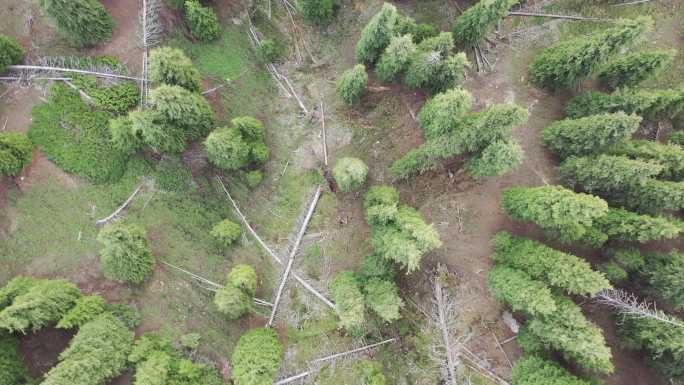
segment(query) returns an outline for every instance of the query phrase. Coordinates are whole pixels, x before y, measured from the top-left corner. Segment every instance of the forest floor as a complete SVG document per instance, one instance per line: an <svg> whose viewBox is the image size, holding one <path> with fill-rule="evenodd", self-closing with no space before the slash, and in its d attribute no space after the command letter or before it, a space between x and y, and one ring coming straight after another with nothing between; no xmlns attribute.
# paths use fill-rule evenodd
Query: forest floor
<svg viewBox="0 0 684 385"><path fill-rule="evenodd" d="M283 250L315 185L324 182L320 173L322 161L320 103L324 104L330 164L342 156L358 156L370 166L368 186L392 182L386 167L424 139L414 116L427 98L425 94L390 84L385 91L367 93L359 107L345 107L335 93L335 81L344 70L354 65L354 48L361 28L381 6L381 1L344 1L332 26L326 29L306 28L309 33L305 40L317 62L312 65L286 61L282 66L296 85L311 113L303 117L293 99L283 99L266 71L257 63L248 39L244 9L229 0L215 1L225 32L215 43L194 44L175 26L179 19L168 9L163 16L169 31L168 44L184 49L204 75L206 87L225 86L209 96L220 127L239 115L253 115L265 122L271 157L265 167L265 181L254 191L246 186L243 175L226 175L227 186L255 228L275 250ZM554 182L556 162L540 144L540 130L563 116L563 106L570 94L549 94L526 83L526 67L538 49L563 36L579 34L598 27L595 23L555 22L532 41L507 41L490 48L489 57L495 68L485 73L470 71L463 85L475 97L475 110L495 103L514 102L530 109L530 121L513 131L526 153L523 165L504 177L473 181L454 164L398 184L402 200L418 209L437 230L444 245L426 258L426 269L444 262L455 276L454 284L460 300L459 328L471 337L467 346L503 378L511 376L509 363L521 354L514 341L503 346L504 354L497 343L514 335L501 321L502 307L492 300L486 284L492 236L502 228L541 239L535 228L510 221L498 206L501 190L514 185L534 186ZM0 284L19 273L71 279L86 292L99 292L109 299L134 304L143 318L137 334L156 329L174 336L197 331L204 337L200 354L216 362L226 372L231 351L242 331L265 324L263 315L258 314L228 323L211 305L211 297L181 275L159 264L151 280L139 289L106 281L99 270L95 220L112 212L138 184L136 180L124 178L115 185L94 185L63 172L36 149L33 162L18 178L0 180ZM259 297L271 298L281 269L246 236L238 246L222 251L213 246L207 232L217 219L234 216L228 202L216 185L198 144L181 156L193 173L191 188L173 193L149 187L128 209L124 218L146 225L154 254L161 260L180 265L221 284L233 263L250 263L256 267L260 280ZM296 269L324 291L336 271L359 268L363 256L370 252L369 231L362 214L363 191L349 194L324 193L298 259ZM20 37L31 58L79 54L116 56L135 74L141 69L137 22L139 0L107 0L103 2L118 23L112 41L96 49L81 52L68 48L40 12L36 0L8 0L10 4L0 10L1 32ZM291 282L286 295L286 308L279 313L279 330L288 347L284 374L304 369L306 360L360 344L351 338L340 336L330 313ZM647 40L650 45L679 48L676 68L650 87L673 84L684 79L684 43L676 32L684 10L676 0L612 9L607 16L601 7L578 7L578 1L558 0L544 10L614 17L650 13L658 16L655 30ZM589 304L585 308L587 316L602 327L613 350L616 374L605 378L607 385L661 385L656 375L643 364L638 354L623 350L616 339L612 317L604 310ZM44 87L0 87L0 122L9 131L26 131L31 120L30 110L46 96ZM30 335L22 340L22 349L35 375L46 370L69 339L48 330L45 339ZM420 22L431 22L446 31L459 12L451 0L399 1L395 5ZM294 46L289 21L279 2L273 2L274 17L254 19L261 33ZM425 283L431 272L401 279L402 292L415 303L425 303L429 290ZM342 365L314 381L319 384L356 384ZM403 384L401 363L384 360L392 384ZM547 19L507 20L504 30L537 26ZM123 376L115 384L130 384L130 376ZM401 348L389 347L382 349L400 354ZM409 304L405 313L416 313Z"/></svg>

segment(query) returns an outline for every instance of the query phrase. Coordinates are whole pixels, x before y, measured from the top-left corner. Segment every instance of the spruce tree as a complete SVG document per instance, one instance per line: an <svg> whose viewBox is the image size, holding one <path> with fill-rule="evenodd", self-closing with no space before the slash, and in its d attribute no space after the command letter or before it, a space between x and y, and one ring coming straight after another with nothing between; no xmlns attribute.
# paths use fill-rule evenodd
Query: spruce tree
<svg viewBox="0 0 684 385"><path fill-rule="evenodd" d="M369 308L373 310L384 322L391 322L400 319L400 309L404 306L404 302L399 295L399 291L396 285L393 281L384 280L373 278L364 283L363 290L365 297L365 301Z"/></svg>
<svg viewBox="0 0 684 385"><path fill-rule="evenodd" d="M155 264L155 260L148 243L145 229L138 225L119 223L105 225L98 235L98 239L103 245L100 257L101 269L107 279L120 281L135 284L141 284L153 271Z"/></svg>
<svg viewBox="0 0 684 385"><path fill-rule="evenodd" d="M609 197L616 194L620 194L627 189L642 185L650 178L654 177L663 171L663 167L655 162L630 159L624 156L600 155L599 156L571 157L565 160L560 166L558 170L564 185L570 188L582 187L583 191L605 197Z"/></svg>
<svg viewBox="0 0 684 385"><path fill-rule="evenodd" d="M644 243L660 240L671 239L677 238L684 228L684 224L679 221L660 216L655 217L647 215L642 215L622 209L616 208L610 208L608 212L605 216L596 219L595 226L599 231L605 234L610 240L621 241L628 241Z"/></svg>
<svg viewBox="0 0 684 385"><path fill-rule="evenodd" d="M233 370L233 380L236 385L269 385L273 384L274 378L280 369L283 357L283 345L279 342L277 333L273 329L257 328L249 331L241 336L232 354L231 362Z"/></svg>
<svg viewBox="0 0 684 385"><path fill-rule="evenodd" d="M331 283L330 288L332 296L336 304L335 310L340 320L339 324L341 328L344 328L351 332L355 332L363 328L364 320L364 310L365 306L364 299L358 280L354 272L350 271L342 271L337 274Z"/></svg>
<svg viewBox="0 0 684 385"><path fill-rule="evenodd" d="M594 91L587 92L574 97L566 104L566 114L572 118L576 118L605 113L624 112L628 114L637 114L647 119L672 118L684 109L684 84L680 84L675 88L650 90L629 88L619 89L611 94Z"/></svg>
<svg viewBox="0 0 684 385"><path fill-rule="evenodd" d="M13 335L0 331L0 385L18 385L34 383L29 376L27 368L23 360L19 350L19 339Z"/></svg>
<svg viewBox="0 0 684 385"><path fill-rule="evenodd" d="M677 211L684 209L684 182L676 182L652 179L647 179L644 184L634 188L625 190L622 195L612 199L616 205L635 211L648 214L654 214L662 212Z"/></svg>
<svg viewBox="0 0 684 385"><path fill-rule="evenodd" d="M346 157L338 160L333 169L333 176L338 186L342 192L350 192L361 187L365 182L368 171L368 166L361 160L357 158Z"/></svg>
<svg viewBox="0 0 684 385"><path fill-rule="evenodd" d="M333 0L299 0L297 3L302 15L306 21L313 24L320 25L326 25L330 23L333 17L334 11L334 4Z"/></svg>
<svg viewBox="0 0 684 385"><path fill-rule="evenodd" d="M387 82L394 80L400 74L405 70L411 58L415 53L417 48L410 35L405 35L401 36L396 36L392 37L388 46L382 54L375 68L376 75L380 81Z"/></svg>
<svg viewBox="0 0 684 385"><path fill-rule="evenodd" d="M97 0L42 0L41 5L47 14L56 22L58 29L71 43L77 47L84 47L96 45L110 39L116 24L102 4Z"/></svg>
<svg viewBox="0 0 684 385"><path fill-rule="evenodd" d="M644 268L644 273L654 293L667 301L679 310L684 309L684 253L677 251L673 251L668 254L653 254L647 256Z"/></svg>
<svg viewBox="0 0 684 385"><path fill-rule="evenodd" d="M614 155L625 156L632 159L646 161L658 164L663 168L661 173L657 174L658 178L679 181L684 180L684 148L678 145L668 144L664 144L648 140L630 140L621 142L616 145L609 148L607 152Z"/></svg>
<svg viewBox="0 0 684 385"><path fill-rule="evenodd" d="M423 88L432 93L443 92L454 87L464 79L466 68L470 66L465 53L461 52L456 54L446 54L436 50L423 50L419 47L418 51L412 55L408 65L404 79L406 86L410 88Z"/></svg>
<svg viewBox="0 0 684 385"><path fill-rule="evenodd" d="M163 84L180 86L192 92L200 92L202 85L202 80L200 72L194 66L191 60L185 54L182 50L176 48L166 47L162 47L151 50L149 58L149 72L150 78L153 82Z"/></svg>
<svg viewBox="0 0 684 385"><path fill-rule="evenodd" d="M59 321L56 326L57 328L66 329L77 328L91 321L107 310L107 303L104 298L97 294L87 296L84 296L78 299L75 304Z"/></svg>
<svg viewBox="0 0 684 385"><path fill-rule="evenodd" d="M576 377L567 370L556 363L547 359L536 356L524 356L516 362L513 368L511 382L515 385L591 385L591 382Z"/></svg>
<svg viewBox="0 0 684 385"><path fill-rule="evenodd" d="M37 279L29 276L16 276L10 280L7 284L0 289L0 311L12 304L13 300L17 297L26 293L35 285L41 281Z"/></svg>
<svg viewBox="0 0 684 385"><path fill-rule="evenodd" d="M520 0L480 0L478 3L470 7L457 18L452 30L454 38L457 44L468 47L475 47L491 32L498 22L506 16L511 7L518 3Z"/></svg>
<svg viewBox="0 0 684 385"><path fill-rule="evenodd" d="M367 89L368 77L365 66L362 64L357 64L352 68L344 72L341 76L337 84L337 91L341 98L346 104L351 105L359 101Z"/></svg>
<svg viewBox="0 0 684 385"><path fill-rule="evenodd" d="M395 28L398 18L398 13L396 7L388 3L384 3L381 10L375 15L363 29L359 40L356 47L356 60L361 63L372 64L376 62L382 53L389 44L392 37L395 33Z"/></svg>
<svg viewBox="0 0 684 385"><path fill-rule="evenodd" d="M673 50L658 50L649 52L637 52L619 57L607 64L599 71L598 76L601 82L605 85L614 88L626 86L634 86L650 78L657 76L671 64L674 59L676 52Z"/></svg>
<svg viewBox="0 0 684 385"><path fill-rule="evenodd" d="M207 134L213 126L214 120L213 112L207 100L199 94L193 93L179 86L162 85L150 92L149 105L150 109L156 113L161 123L165 126L170 126L179 130L183 133L184 139L191 140L196 140Z"/></svg>
<svg viewBox="0 0 684 385"><path fill-rule="evenodd" d="M425 103L421 109L417 117L419 122L425 133L427 140L435 139L448 134L452 133L472 107L473 101L473 97L466 89L455 88L436 95Z"/></svg>
<svg viewBox="0 0 684 385"><path fill-rule="evenodd" d="M216 14L213 9L202 5L199 0L189 0L185 2L185 17L193 36L203 42L208 42L217 39L221 33L221 28Z"/></svg>
<svg viewBox="0 0 684 385"><path fill-rule="evenodd" d="M469 174L477 179L503 175L519 166L523 162L524 153L522 148L516 139L512 138L507 140L499 140L492 143L483 149L482 152L469 159L465 167Z"/></svg>
<svg viewBox="0 0 684 385"><path fill-rule="evenodd" d="M523 271L504 266L495 266L489 273L489 287L492 294L496 300L507 304L515 311L520 311L532 316L543 314L550 314L556 310L556 306L550 289L543 283L533 279Z"/></svg>

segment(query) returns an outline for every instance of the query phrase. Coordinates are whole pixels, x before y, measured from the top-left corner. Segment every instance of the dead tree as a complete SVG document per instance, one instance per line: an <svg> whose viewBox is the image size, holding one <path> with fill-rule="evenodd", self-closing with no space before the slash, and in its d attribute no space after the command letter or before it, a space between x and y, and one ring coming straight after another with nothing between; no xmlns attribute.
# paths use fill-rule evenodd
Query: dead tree
<svg viewBox="0 0 684 385"><path fill-rule="evenodd" d="M512 11L508 13L508 16L538 17L552 18L559 19L575 20L584 21L605 21L608 19L603 19L599 18L569 15L550 14L531 12L522 12Z"/></svg>
<svg viewBox="0 0 684 385"><path fill-rule="evenodd" d="M138 81L142 80L142 78L116 74L112 73L107 73L84 70L77 69L71 68L53 67L47 66L25 65L11 65L6 68L9 70L18 71L27 70L25 71L48 72L53 72L74 73L104 78L120 79Z"/></svg>
<svg viewBox="0 0 684 385"><path fill-rule="evenodd" d="M684 328L684 323L678 320L674 317L668 315L656 308L656 304L639 299L636 295L620 289L605 289L597 294L596 299L597 303L613 308L619 315L641 318L648 318L674 326Z"/></svg>
<svg viewBox="0 0 684 385"><path fill-rule="evenodd" d="M443 276L446 272L446 268L440 264L437 269L437 273L433 281L433 297L434 309L429 321L437 325L440 330L446 365L447 378L444 379L451 385L457 385L456 372L456 367L458 366L460 351L459 346L455 346L452 342L451 333L451 322L456 319L457 311L457 304L454 298L443 292L442 284L440 276Z"/></svg>
<svg viewBox="0 0 684 385"><path fill-rule="evenodd" d="M107 223L119 215L133 200L140 191L145 183L143 181L134 191L126 200L126 201L107 217L98 220L94 223L98 226L103 225Z"/></svg>
<svg viewBox="0 0 684 385"><path fill-rule="evenodd" d="M143 51L142 62L141 80L140 82L141 96L140 100L141 108L145 107L149 92L148 59L149 49L157 45L161 42L164 33L163 24L159 18L160 10L160 4L158 0L142 0L142 8L140 13L141 35L141 42Z"/></svg>

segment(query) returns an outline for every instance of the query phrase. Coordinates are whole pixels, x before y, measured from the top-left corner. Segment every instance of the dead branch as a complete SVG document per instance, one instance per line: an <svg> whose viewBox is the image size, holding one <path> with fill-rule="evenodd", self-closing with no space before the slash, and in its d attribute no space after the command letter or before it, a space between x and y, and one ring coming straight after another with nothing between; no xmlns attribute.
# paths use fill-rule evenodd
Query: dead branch
<svg viewBox="0 0 684 385"><path fill-rule="evenodd" d="M217 86L202 92L201 95L205 96L206 95L214 92L220 89L225 87L228 84L224 84Z"/></svg>
<svg viewBox="0 0 684 385"><path fill-rule="evenodd" d="M651 303L644 300L640 300L636 295L620 289L604 289L597 294L596 299L598 303L612 308L619 314L625 316L629 316L641 318L650 318L674 326L684 328L684 324L674 317L668 315L657 309L655 303Z"/></svg>
<svg viewBox="0 0 684 385"><path fill-rule="evenodd" d="M142 78L123 75L113 74L68 68L52 67L44 66L22 65L11 65L6 68L12 70L32 70L43 71L60 72L75 73L94 76L98 77L109 78L122 79L138 81L144 80Z"/></svg>
<svg viewBox="0 0 684 385"><path fill-rule="evenodd" d="M99 226L107 223L114 218L123 210L128 206L139 192L145 183L143 181L135 190L121 206L108 216L96 221L95 224Z"/></svg>
<svg viewBox="0 0 684 385"><path fill-rule="evenodd" d="M623 3L611 4L611 6L623 6L640 4L652 1L650 0L640 0L636 1Z"/></svg>
<svg viewBox="0 0 684 385"><path fill-rule="evenodd" d="M268 322L266 326L271 327L275 318L279 303L281 299L282 293L288 278L294 262L296 254L299 248L302 238L304 235L315 210L316 206L321 194L321 188L317 187L316 191L312 200L305 218L295 240L293 245L290 250L289 258L287 266L282 276L281 280L272 311Z"/></svg>
<svg viewBox="0 0 684 385"><path fill-rule="evenodd" d="M456 385L456 364L454 360L455 356L452 349L452 345L450 341L448 323L446 313L446 307L444 295L442 291L442 286L438 278L435 278L433 282L434 298L437 306L439 325L446 354L447 367L449 376L448 382L452 385ZM440 269L441 265L437 268Z"/></svg>
<svg viewBox="0 0 684 385"><path fill-rule="evenodd" d="M322 99L320 102L321 117L322 131L322 140L324 159L324 164L327 168L328 164L327 143L326 136L325 115L325 110L324 105Z"/></svg>
<svg viewBox="0 0 684 385"><path fill-rule="evenodd" d="M542 17L560 19L576 20L589 21L606 21L606 19L597 18L591 17L575 16L569 15L547 14L544 13L526 12L510 11L507 16L537 17Z"/></svg>
<svg viewBox="0 0 684 385"><path fill-rule="evenodd" d="M216 175L216 178L224 192L233 206L235 211L257 242L278 264L283 265L282 261L266 244L258 235L249 223L238 207L237 204L229 193L220 177ZM335 304L319 292L296 273L292 273L293 277L305 288L326 304L328 306L333 309L335 308Z"/></svg>

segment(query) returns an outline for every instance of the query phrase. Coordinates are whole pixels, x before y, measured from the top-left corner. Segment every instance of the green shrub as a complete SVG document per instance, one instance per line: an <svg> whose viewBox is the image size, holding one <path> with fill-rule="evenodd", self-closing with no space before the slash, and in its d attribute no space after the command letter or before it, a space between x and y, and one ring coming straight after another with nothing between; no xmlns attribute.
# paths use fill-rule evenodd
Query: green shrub
<svg viewBox="0 0 684 385"><path fill-rule="evenodd" d="M387 82L394 80L397 76L405 70L411 58L415 53L417 48L410 35L392 37L388 46L381 55L375 69L376 75L380 81Z"/></svg>
<svg viewBox="0 0 684 385"><path fill-rule="evenodd" d="M419 112L417 117L419 122L425 133L427 140L436 139L441 136L453 133L468 112L472 109L473 97L467 90L456 88L437 94L426 102Z"/></svg>
<svg viewBox="0 0 684 385"><path fill-rule="evenodd" d="M282 49L278 43L271 39L263 39L257 49L257 57L261 63L273 63L277 61L281 57L281 53Z"/></svg>
<svg viewBox="0 0 684 385"><path fill-rule="evenodd" d="M17 64L22 60L25 54L25 51L21 45L13 38L4 34L0 34L0 74L5 72L6 68L10 65Z"/></svg>
<svg viewBox="0 0 684 385"><path fill-rule="evenodd" d="M480 0L478 3L470 7L457 18L453 28L453 35L456 43L463 46L472 47L477 46L496 25L501 20L507 15L511 7L519 2L519 0Z"/></svg>
<svg viewBox="0 0 684 385"><path fill-rule="evenodd" d="M628 272L616 263L612 262L608 262L600 265L599 270L604 273L607 279L613 284L619 284L625 282L628 278Z"/></svg>
<svg viewBox="0 0 684 385"><path fill-rule="evenodd" d="M213 301L219 311L225 315L230 320L235 320L247 313L252 309L252 304L253 300L251 296L238 288L229 284L216 291Z"/></svg>
<svg viewBox="0 0 684 385"><path fill-rule="evenodd" d="M562 41L546 49L536 57L530 68L530 75L532 82L540 86L552 88L569 88L575 86L579 81L595 72L601 65L619 53L620 49L634 42L648 30L654 21L648 17L639 17L635 19L619 19L613 27L594 33L588 36L581 36L571 39Z"/></svg>
<svg viewBox="0 0 684 385"><path fill-rule="evenodd" d="M591 383L575 376L555 362L536 356L524 356L516 362L512 372L512 383L516 385L591 385Z"/></svg>
<svg viewBox="0 0 684 385"><path fill-rule="evenodd" d="M41 5L45 11L56 23L60 33L66 37L69 42L77 47L84 47L96 45L110 39L116 24L102 4L96 0L41 0Z"/></svg>
<svg viewBox="0 0 684 385"><path fill-rule="evenodd" d="M340 320L339 324L341 328L344 328L353 333L355 331L363 328L364 320L364 310L365 306L364 297L361 291L359 283L354 272L350 271L340 271L335 277L331 283L330 288L332 297L336 304L335 310Z"/></svg>
<svg viewBox="0 0 684 385"><path fill-rule="evenodd" d="M71 309L61 318L57 324L56 328L67 329L78 328L87 323L93 320L98 316L106 311L107 303L100 295L94 294L95 295L84 296L78 299L72 309Z"/></svg>
<svg viewBox="0 0 684 385"><path fill-rule="evenodd" d="M0 311L12 304L13 300L17 297L26 293L35 285L41 281L29 276L16 276L9 281L4 287L0 288Z"/></svg>
<svg viewBox="0 0 684 385"><path fill-rule="evenodd" d="M32 161L32 153L33 147L31 142L25 134L14 132L8 132L6 133L0 133L0 175L17 175Z"/></svg>
<svg viewBox="0 0 684 385"><path fill-rule="evenodd" d="M573 155L589 155L603 152L613 145L631 136L639 127L641 117L634 115L628 115L622 112L595 115L577 119L565 119L554 123L542 131L542 139L545 145L555 153L563 158Z"/></svg>
<svg viewBox="0 0 684 385"><path fill-rule="evenodd" d="M396 7L388 3L384 3L381 10L371 19L361 32L361 36L356 46L356 58L358 62L363 63L372 64L376 62L382 53L389 44L394 32L398 19L398 13Z"/></svg>
<svg viewBox="0 0 684 385"><path fill-rule="evenodd" d="M439 29L433 25L426 23L418 23L412 32L413 39L416 44L421 42L425 40L438 35L439 33Z"/></svg>
<svg viewBox="0 0 684 385"><path fill-rule="evenodd" d="M134 154L137 150L143 146L142 131L141 123L144 121L144 117L149 116L143 112L132 112L127 116L122 116L110 120L108 126L112 147L117 151L124 154ZM134 120L134 116L137 118Z"/></svg>
<svg viewBox="0 0 684 385"><path fill-rule="evenodd" d="M33 383L30 378L26 367L19 351L19 341L15 336L0 331L0 373L3 373L0 377L0 385L17 385Z"/></svg>
<svg viewBox="0 0 684 385"><path fill-rule="evenodd" d="M163 122L165 119L155 111L145 110L129 112L130 126L132 133L128 138L124 140L124 135L117 136L117 141L121 142L121 148L127 142L134 146L140 143L148 145L155 153L179 153L184 151L187 145L187 137L185 132L180 128L176 126L170 126Z"/></svg>
<svg viewBox="0 0 684 385"><path fill-rule="evenodd" d="M626 190L621 197L612 199L616 204L641 213L654 214L665 211L676 211L684 209L684 182L677 182L649 179L645 183L637 188Z"/></svg>
<svg viewBox="0 0 684 385"><path fill-rule="evenodd" d="M280 368L283 355L283 348L278 339L276 332L272 329L259 328L253 329L241 336L235 349L233 352L231 361L233 370L233 379L236 385L271 385Z"/></svg>
<svg viewBox="0 0 684 385"><path fill-rule="evenodd" d="M100 256L101 269L107 279L120 281L135 284L140 284L153 272L155 261L148 244L145 229L138 225L119 223L107 224L100 232L97 238L103 245Z"/></svg>
<svg viewBox="0 0 684 385"><path fill-rule="evenodd" d="M368 79L365 66L362 64L357 64L351 69L345 71L341 76L337 84L337 90L339 95L346 104L351 105L359 101L360 99L366 91Z"/></svg>
<svg viewBox="0 0 684 385"><path fill-rule="evenodd" d="M397 285L392 281L383 280L375 278L364 283L363 290L365 297L365 303L385 322L392 322L400 318L400 310L405 305L399 294Z"/></svg>
<svg viewBox="0 0 684 385"><path fill-rule="evenodd" d="M675 131L670 133L668 137L668 143L671 144L675 144L680 146L684 146L684 130L680 130L682 131Z"/></svg>
<svg viewBox="0 0 684 385"><path fill-rule="evenodd" d="M684 309L684 254L677 251L673 251L668 254L657 254L649 255L644 266L644 273L647 278L649 283L655 294L663 298L679 310Z"/></svg>
<svg viewBox="0 0 684 385"><path fill-rule="evenodd" d="M305 20L312 24L321 25L325 25L329 24L333 17L334 9L334 0L299 0L297 3L300 11Z"/></svg>
<svg viewBox="0 0 684 385"><path fill-rule="evenodd" d="M652 90L634 89L620 89L610 94L592 91L573 97L566 106L566 112L569 117L575 118L604 113L624 112L628 114L636 114L648 119L657 119L661 117L672 118L684 109L684 84L680 84L677 88Z"/></svg>
<svg viewBox="0 0 684 385"><path fill-rule="evenodd" d="M201 335L198 333L189 333L181 336L179 342L182 348L186 349L190 351L196 351L200 347Z"/></svg>
<svg viewBox="0 0 684 385"><path fill-rule="evenodd" d="M256 293L257 285L257 276L255 271L250 265L242 264L238 264L232 268L228 276L227 284L238 288L253 297Z"/></svg>
<svg viewBox="0 0 684 385"><path fill-rule="evenodd" d="M638 52L621 56L610 62L599 71L598 76L601 82L605 85L615 88L626 86L634 86L648 79L656 76L672 64L676 53L674 50L659 50L650 52Z"/></svg>
<svg viewBox="0 0 684 385"><path fill-rule="evenodd" d="M94 320L82 326L71 341L68 348L59 355L59 363L46 374L42 385L103 385L123 372L126 368L127 358L133 344L134 336L120 321L110 314L104 313Z"/></svg>
<svg viewBox="0 0 684 385"><path fill-rule="evenodd" d="M649 178L654 177L662 172L663 167L655 162L635 160L623 156L603 155L597 156L577 157L570 157L563 162L558 169L559 175L564 185L570 188L582 187L583 191L603 196L618 194L631 187L641 185Z"/></svg>
<svg viewBox="0 0 684 385"><path fill-rule="evenodd" d="M182 131L183 140L196 140L207 134L213 126L214 122L213 112L209 104L205 98L198 94L193 93L181 87L177 86L162 85L150 92L149 105L151 110L158 114L158 118L163 125L168 127L165 129L173 128Z"/></svg>
<svg viewBox="0 0 684 385"><path fill-rule="evenodd" d="M176 156L168 156L164 155L156 167L155 172L155 181L157 186L166 191L179 192L183 192L188 191L192 182L192 174L190 170L180 158Z"/></svg>
<svg viewBox="0 0 684 385"><path fill-rule="evenodd" d="M523 271L504 266L495 266L489 273L489 285L490 291L495 299L500 302L507 304L515 311L522 311L527 314L533 316L541 314L550 314L556 310L556 306L551 291L544 283L534 280L527 274Z"/></svg>
<svg viewBox="0 0 684 385"><path fill-rule="evenodd" d="M360 381L359 385L386 385L387 381L383 372L383 368L381 364L375 361L372 361L366 358L359 360L354 366L356 370L356 376Z"/></svg>
<svg viewBox="0 0 684 385"><path fill-rule="evenodd" d="M481 153L469 159L465 167L469 174L477 179L487 177L491 177L503 175L516 168L522 163L524 155L522 148L516 139L510 139L505 141L501 140L493 142L489 146L485 147Z"/></svg>
<svg viewBox="0 0 684 385"><path fill-rule="evenodd" d="M133 306L122 303L117 303L113 304L109 304L107 310L116 318L123 323L126 327L131 329L139 326L142 320L142 316L138 310L138 309Z"/></svg>
<svg viewBox="0 0 684 385"><path fill-rule="evenodd" d="M47 102L36 106L32 111L32 121L28 131L28 137L36 145L40 147L50 160L66 171L82 176L95 183L113 182L118 180L125 170L127 158L125 153L112 146L112 138L109 129L109 114L101 111L93 111L91 107L80 99L78 92L60 84L51 87L51 94Z"/></svg>
<svg viewBox="0 0 684 385"><path fill-rule="evenodd" d="M135 82L127 81L123 81L117 84L111 85L104 85L100 83L96 77L77 74L72 74L73 83L91 97L95 105L99 108L110 113L119 115L127 112L132 108L140 103L140 90ZM114 68L118 68L119 63L115 62Z"/></svg>
<svg viewBox="0 0 684 385"><path fill-rule="evenodd" d="M200 73L195 67L192 62L181 49L166 47L152 49L149 56L149 72L150 80L159 84L175 85L180 86L192 92L200 92L202 85L202 78Z"/></svg>
<svg viewBox="0 0 684 385"><path fill-rule="evenodd" d="M464 79L466 68L470 65L465 54L461 52L453 55L449 55L432 50L420 50L419 46L419 51L414 54L409 62L404 80L407 87L412 88L424 88L432 94L442 92L454 87ZM425 43L428 39L421 43Z"/></svg>
<svg viewBox="0 0 684 385"><path fill-rule="evenodd" d="M268 149L264 141L264 132L263 125L256 119L248 117L232 119L233 127L226 127L214 130L207 138L204 143L210 162L220 168L228 170L236 170L247 166L251 164L261 164L265 162L268 157Z"/></svg>
<svg viewBox="0 0 684 385"><path fill-rule="evenodd" d="M216 14L212 8L203 6L198 0L189 0L185 2L185 17L193 36L203 42L207 42L217 39L221 33L221 28Z"/></svg>
<svg viewBox="0 0 684 385"><path fill-rule="evenodd" d="M259 170L252 170L254 171L249 171L246 175L246 181L248 186L253 189L255 188L262 182L263 178L263 173Z"/></svg>
<svg viewBox="0 0 684 385"><path fill-rule="evenodd" d="M368 168L364 162L357 158L346 157L338 160L335 165L332 172L336 182L338 185L341 191L347 193L359 188L364 184L368 172Z"/></svg>

